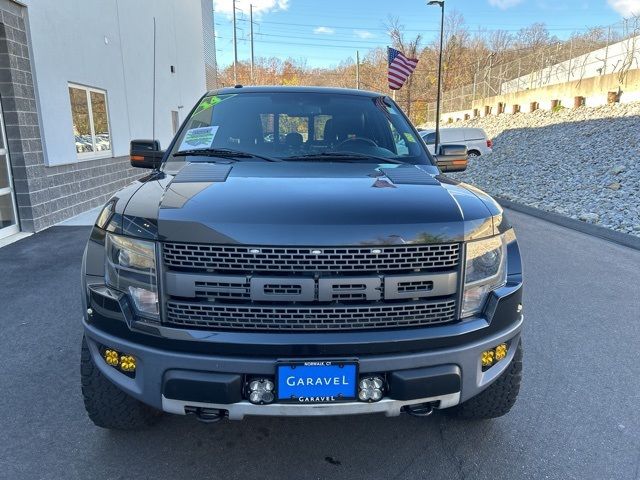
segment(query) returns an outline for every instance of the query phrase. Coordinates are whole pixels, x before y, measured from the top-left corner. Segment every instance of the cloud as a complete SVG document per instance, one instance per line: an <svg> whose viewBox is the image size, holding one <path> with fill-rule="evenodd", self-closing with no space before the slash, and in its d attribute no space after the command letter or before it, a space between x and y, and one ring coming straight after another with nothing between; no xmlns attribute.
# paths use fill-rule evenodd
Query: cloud
<svg viewBox="0 0 640 480"><path fill-rule="evenodd" d="M369 31L365 30L354 30L353 32L355 36L361 39L367 39L375 37L375 36L376 35Z"/></svg>
<svg viewBox="0 0 640 480"><path fill-rule="evenodd" d="M287 10L289 6L289 0L236 0L236 8L241 10L248 15L250 3L251 5L252 3L254 15L258 15L275 11ZM230 16L232 15L232 0L213 0L215 12L224 14Z"/></svg>
<svg viewBox="0 0 640 480"><path fill-rule="evenodd" d="M565 12L571 9L567 3L558 2L557 0L547 1L541 0L536 3L538 8L547 12L552 12L551 14L559 12ZM584 9L582 4L580 8Z"/></svg>
<svg viewBox="0 0 640 480"><path fill-rule="evenodd" d="M488 2L491 6L496 7L502 10L506 10L507 9L515 6L521 3L523 1L521 0L488 0Z"/></svg>
<svg viewBox="0 0 640 480"><path fill-rule="evenodd" d="M318 27L314 28L313 33L316 34L320 34L331 35L335 33L335 30L331 28L323 26Z"/></svg>
<svg viewBox="0 0 640 480"><path fill-rule="evenodd" d="M610 7L624 17L630 17L634 15L640 15L640 0L607 0Z"/></svg>

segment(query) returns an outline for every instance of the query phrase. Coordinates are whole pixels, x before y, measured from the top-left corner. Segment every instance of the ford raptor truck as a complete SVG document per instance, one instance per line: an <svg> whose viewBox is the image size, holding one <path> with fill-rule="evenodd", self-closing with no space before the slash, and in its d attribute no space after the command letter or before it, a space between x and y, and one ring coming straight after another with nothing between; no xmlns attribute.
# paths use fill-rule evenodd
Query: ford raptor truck
<svg viewBox="0 0 640 480"><path fill-rule="evenodd" d="M356 90L307 87L237 87L207 92L192 110L165 152L156 140L132 140L130 162L150 173L116 193L104 206L90 234L82 262L83 337L81 351L81 381L85 407L94 424L108 429L134 429L152 424L163 412L193 416L207 422L251 416L311 416L373 413L427 415L437 408L465 418L492 418L506 414L515 403L521 380L522 276L521 259L515 233L499 205L483 191L445 176L445 172L466 169L466 147L446 144L432 157L415 128L393 100L383 94Z"/></svg>

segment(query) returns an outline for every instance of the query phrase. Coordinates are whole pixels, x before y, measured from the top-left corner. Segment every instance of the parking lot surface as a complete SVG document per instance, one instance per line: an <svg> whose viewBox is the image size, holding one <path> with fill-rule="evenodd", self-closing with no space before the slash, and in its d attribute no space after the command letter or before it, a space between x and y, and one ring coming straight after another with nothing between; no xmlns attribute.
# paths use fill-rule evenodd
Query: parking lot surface
<svg viewBox="0 0 640 480"><path fill-rule="evenodd" d="M513 212L508 212L519 237L525 268L524 384L517 404L509 415L493 421L471 422L452 419L439 412L427 418L370 416L321 418L250 418L244 421L204 425L191 418L166 416L155 428L135 433L111 432L94 427L84 413L79 382L79 357L81 340L79 282L81 256L89 227L55 227L0 249L0 367L0 478L5 479L250 479L255 478L302 479L416 479L525 478L546 479L639 479L640 458L640 252Z"/></svg>

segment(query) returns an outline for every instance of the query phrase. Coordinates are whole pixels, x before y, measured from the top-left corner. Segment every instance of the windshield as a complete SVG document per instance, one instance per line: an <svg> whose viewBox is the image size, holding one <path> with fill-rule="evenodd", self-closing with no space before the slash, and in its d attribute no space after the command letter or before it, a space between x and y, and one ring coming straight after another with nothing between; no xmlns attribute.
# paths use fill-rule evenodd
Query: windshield
<svg viewBox="0 0 640 480"><path fill-rule="evenodd" d="M227 154L231 151L254 154L258 157L290 161L305 161L366 160L370 158L378 164L387 160L391 163L432 164L431 160L413 129L394 103L386 97L374 97L345 94L273 92L269 93L245 93L207 96L200 103L182 129L168 159L168 167L178 167L174 162L197 161L211 161L211 155L205 156L205 152ZM203 155L198 155L197 150L202 151Z"/></svg>

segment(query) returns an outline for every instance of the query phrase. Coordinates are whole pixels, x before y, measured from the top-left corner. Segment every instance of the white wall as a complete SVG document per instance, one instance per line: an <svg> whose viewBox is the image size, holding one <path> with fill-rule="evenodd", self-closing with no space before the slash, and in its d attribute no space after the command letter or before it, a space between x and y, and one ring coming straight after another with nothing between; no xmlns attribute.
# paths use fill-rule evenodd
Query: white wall
<svg viewBox="0 0 640 480"><path fill-rule="evenodd" d="M502 83L499 94L505 94L578 80L619 72L625 69L630 70L640 68L640 36L635 36L608 46L528 74Z"/></svg>
<svg viewBox="0 0 640 480"><path fill-rule="evenodd" d="M156 70L156 136L165 148L173 136L171 110L179 111L181 121L205 90L205 74L203 52L202 12L200 0L27 0L34 66L47 160L49 166L77 162L68 89L68 82L104 89L107 93L113 151L113 156L128 155L129 141L134 138L152 138L153 16L157 25ZM175 65L176 73L170 73L170 65Z"/></svg>

